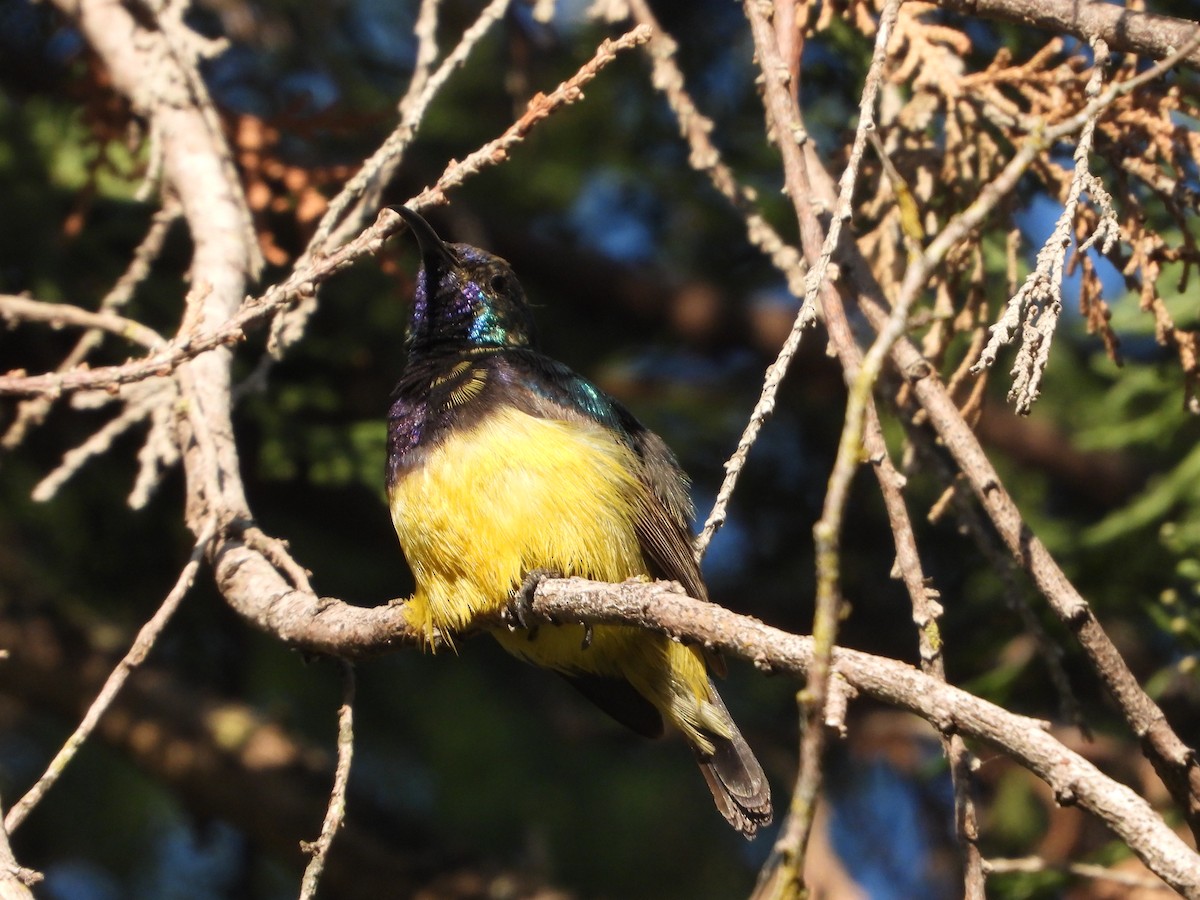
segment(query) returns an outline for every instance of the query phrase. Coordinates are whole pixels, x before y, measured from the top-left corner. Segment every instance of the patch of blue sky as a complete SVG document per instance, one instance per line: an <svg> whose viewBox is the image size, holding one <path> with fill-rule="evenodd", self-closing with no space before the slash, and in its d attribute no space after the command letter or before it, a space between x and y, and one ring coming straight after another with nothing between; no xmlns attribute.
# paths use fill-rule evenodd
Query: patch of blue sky
<svg viewBox="0 0 1200 900"><path fill-rule="evenodd" d="M936 822L931 822L929 786L899 771L885 760L878 758L865 763L851 763L852 777L831 779L827 796L829 804L829 832L834 849L852 877L872 900L910 900L918 897L933 900L947 896L946 885L931 873ZM951 827L952 796L946 810L945 827Z"/></svg>
<svg viewBox="0 0 1200 900"><path fill-rule="evenodd" d="M65 859L44 867L42 871L44 879L38 886L38 896L46 900L120 900L125 894L116 879L105 870L89 861L81 859Z"/></svg>
<svg viewBox="0 0 1200 900"><path fill-rule="evenodd" d="M629 263L645 263L654 259L658 251L658 241L650 224L654 201L648 189L610 169L602 169L591 174L584 182L566 216L567 224L579 241L616 260Z"/></svg>
<svg viewBox="0 0 1200 900"><path fill-rule="evenodd" d="M415 5L396 3L392 0L354 0L346 7L344 23L348 36L364 59L376 65L394 69L410 69L415 58L416 42L412 32L415 21Z"/></svg>
<svg viewBox="0 0 1200 900"><path fill-rule="evenodd" d="M181 818L163 825L155 840L153 862L136 876L133 896L139 900L219 900L235 889L245 847L245 838L239 831L220 821L210 821L202 826L193 825L189 819Z"/></svg>

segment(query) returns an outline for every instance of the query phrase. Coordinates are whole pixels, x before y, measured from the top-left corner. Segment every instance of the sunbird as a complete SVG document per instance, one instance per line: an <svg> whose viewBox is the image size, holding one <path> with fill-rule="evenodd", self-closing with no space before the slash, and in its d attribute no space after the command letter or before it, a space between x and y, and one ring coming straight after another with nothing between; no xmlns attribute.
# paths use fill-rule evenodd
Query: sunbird
<svg viewBox="0 0 1200 900"><path fill-rule="evenodd" d="M680 730L690 744L720 813L748 839L772 820L769 782L710 680L703 651L652 632L630 626L562 624L526 628L498 621L522 591L544 576L575 576L614 583L641 576L678 581L692 598L708 599L688 531L693 512L686 477L663 440L588 380L537 350L532 310L508 262L468 244L444 242L420 215L404 207L394 207L416 237L421 255L406 343L407 357L389 408L386 486L394 528L415 579L415 592L403 607L406 621L430 646L484 620L491 634L510 654L559 673L616 720L649 738L662 734L665 722Z"/></svg>

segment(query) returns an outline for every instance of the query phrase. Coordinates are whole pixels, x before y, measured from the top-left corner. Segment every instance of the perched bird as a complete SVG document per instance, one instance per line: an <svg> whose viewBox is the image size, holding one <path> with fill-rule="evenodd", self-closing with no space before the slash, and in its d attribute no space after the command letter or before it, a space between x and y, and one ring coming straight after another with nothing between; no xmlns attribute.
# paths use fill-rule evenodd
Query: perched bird
<svg viewBox="0 0 1200 900"><path fill-rule="evenodd" d="M406 344L407 358L389 412L386 484L394 527L416 581L415 593L405 604L406 619L430 643L506 610L521 588L540 575L577 576L614 583L639 576L676 580L695 598L707 599L687 528L693 515L685 477L666 444L617 402L582 377L536 349L532 315L520 285L507 261L467 244L446 244L416 212L397 206L419 243L422 257ZM534 664L557 671L614 718L643 735L659 736L665 721L680 730L691 745L721 814L748 839L772 819L768 781L710 680L702 651L635 627L568 624L525 629L496 624L490 632L507 651Z"/></svg>

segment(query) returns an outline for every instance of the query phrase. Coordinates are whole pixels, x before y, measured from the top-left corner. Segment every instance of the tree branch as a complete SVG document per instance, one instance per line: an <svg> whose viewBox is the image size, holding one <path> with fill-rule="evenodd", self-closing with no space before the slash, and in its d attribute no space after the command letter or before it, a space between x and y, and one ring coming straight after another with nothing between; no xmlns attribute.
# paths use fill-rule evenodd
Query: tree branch
<svg viewBox="0 0 1200 900"><path fill-rule="evenodd" d="M732 169L722 161L719 151L710 136L715 123L701 113L686 88L683 73L676 60L677 43L661 26L645 0L629 0L629 11L635 21L651 29L651 36L644 49L652 64L651 82L666 98L675 116L681 136L690 146L689 162L692 167L706 174L712 184L743 217L748 239L766 254L787 279L790 290L798 297L806 295L803 258L796 248L784 242L757 208L755 191L738 182ZM806 330L815 324L815 306L803 302L787 337L766 373L760 394L734 451L725 464L725 475L712 508L694 544L697 557L703 557L711 540L726 521L728 506L750 452L765 422L774 409L779 389Z"/></svg>
<svg viewBox="0 0 1200 900"><path fill-rule="evenodd" d="M1056 614L1073 632L1159 774L1186 815L1194 833L1200 834L1200 771L1194 751L1179 738L1160 709L1144 691L1091 609L1039 539L1032 533L969 426L930 363L908 339L900 335L891 346L890 357L915 394L936 432L955 460L1018 564L1028 572ZM805 134L793 111L776 98L777 120L791 123L785 130L793 139L780 141L787 187L799 221L804 251L812 264L818 258L824 233L813 206L835 207L837 186L812 147L797 138ZM838 248L841 276L847 287L845 302L861 331L860 342L870 340L869 330L879 333L895 326L891 306L866 259L852 241L843 241ZM1114 84L1069 120L1054 127L1059 138L1083 127L1094 107L1112 102L1112 92L1124 89ZM917 292L925 283L913 273L930 263L930 250L910 266L900 293ZM823 289L822 305L842 302L832 286Z"/></svg>
<svg viewBox="0 0 1200 900"><path fill-rule="evenodd" d="M3 808L0 806L0 896L8 900L33 900L33 894L29 886L41 879L41 875L18 865L9 843L7 830L2 826Z"/></svg>
<svg viewBox="0 0 1200 900"><path fill-rule="evenodd" d="M843 516L851 482L862 458L863 432L872 391L889 345L889 334L898 328L883 331L865 358L854 352L841 354L849 392L843 427L820 518L814 527L816 571L816 600L813 620L814 662L801 698L805 721L802 731L799 771L788 818L775 844L776 857L784 862L770 880L769 896L788 898L802 894L804 860L821 784L826 729L822 725L826 715L832 660L843 605L840 586L840 544ZM841 178L833 217L814 257L817 232L810 228L803 245L809 263L804 306L813 306L819 294L830 293L826 280L843 223L851 218L851 202L869 132L874 129L875 106L899 5L898 0L887 0L880 14L871 61L860 99L859 118L848 161ZM791 80L788 60L799 55L799 48L780 46L765 3L744 3L762 73L767 120L789 159L800 160L800 145L807 140ZM908 310L895 310L901 329ZM792 194L794 204L802 195Z"/></svg>
<svg viewBox="0 0 1200 900"><path fill-rule="evenodd" d="M107 331L151 350L159 349L165 342L157 332L137 321L106 311L95 312L68 304L40 301L26 297L5 294L0 296L0 318L13 322L27 321L48 323L55 328L69 326Z"/></svg>
<svg viewBox="0 0 1200 900"><path fill-rule="evenodd" d="M150 122L166 189L179 197L196 245L184 323L173 341L140 337L154 352L127 365L30 377L18 372L0 377L0 394L55 396L63 392L171 375L183 399L173 433L184 456L188 490L186 519L204 545L209 528L217 532L211 553L216 581L229 603L255 625L290 643L343 658L364 656L417 640L405 625L400 604L365 610L312 594L302 568L251 530L230 417L230 347L250 324L304 300L315 300L316 285L362 256L376 251L398 224L387 212L355 239L294 272L258 299L245 299L245 287L258 259L244 199L196 65L195 37L183 24L180 3L168 0L148 25L125 5L100 0L55 0L72 17L112 72L113 83ZM800 219L804 251L814 270L805 294L820 294L847 377L858 377L843 444L866 437L874 449L882 445L869 392L888 350L1016 558L1028 569L1058 615L1070 625L1195 828L1200 821L1200 776L1194 758L1135 679L1085 602L1023 521L956 407L920 352L902 337L909 306L924 287L928 273L910 265L910 283L891 309L856 249L839 245L836 231L849 216L850 182L827 235L815 207L833 208L833 186L796 120L770 89L768 99L783 152L787 185ZM535 614L566 620L640 625L753 660L763 670L807 676L823 668L861 692L921 715L952 739L964 733L999 745L1050 784L1062 803L1077 802L1101 818L1156 872L1188 897L1200 897L1200 861L1139 796L1107 778L1041 730L1040 725L943 683L935 668L925 674L896 662L832 647L833 637L815 643L650 584L596 585L575 580L543 583L534 602ZM1198 63L1194 23L1128 11L1102 3L1035 0L942 0L945 7L1104 37L1115 48L1136 44L1139 52ZM417 206L446 202L446 192L485 166L497 164L545 115L582 97L581 86L620 50L649 38L644 26L600 47L592 61L550 95L540 95L503 135L444 171L439 181L410 202ZM879 335L865 367L835 287L824 279L824 267L836 251L844 278L861 293L846 292L850 311L860 309ZM901 554L913 549L901 570L915 602L924 589L899 491L884 487ZM115 328L125 321L108 314L76 310L73 324ZM779 87L780 60L765 60L769 87ZM844 489L853 467L847 450L839 484ZM752 418L752 426L769 412L770 393ZM832 583L826 578L826 596L836 595L836 555ZM687 108L679 91L669 92L677 109ZM793 254L788 272L794 281L799 268ZM1161 53L1144 49L1167 37ZM339 802L336 791L329 807L332 820ZM896 477L888 460L880 476ZM705 142L689 134L694 150ZM843 491L828 500L839 506Z"/></svg>
<svg viewBox="0 0 1200 900"><path fill-rule="evenodd" d="M1195 21L1131 9L1101 0L936 0L941 7L966 15L978 15L1041 28L1059 34L1071 34L1086 43L1094 37L1102 38L1111 48L1157 59L1164 59L1183 47L1196 29ZM1200 49L1193 48L1183 61L1200 69Z"/></svg>
<svg viewBox="0 0 1200 900"><path fill-rule="evenodd" d="M1187 898L1200 898L1200 856L1174 833L1146 801L1129 788L1114 781L1046 732L1044 722L1012 713L899 662L840 647L834 650L831 669L859 693L921 716L945 733L962 733L985 741L1017 760L1052 788L1061 805L1077 804L1097 816L1134 851L1151 870ZM749 661L762 671L805 677L814 659L813 639L791 634L682 594L674 584L629 582L613 586L576 579L544 581L535 593L532 612L548 621L635 625Z"/></svg>
<svg viewBox="0 0 1200 900"><path fill-rule="evenodd" d="M243 340L247 328L287 307L297 299L314 295L318 285L363 257L378 253L384 241L402 226L400 218L386 210L357 237L296 271L258 297L236 305L217 320L207 312L190 328L181 328L180 333L159 352L123 365L32 375L17 373L0 374L0 393L18 396L57 395L85 389L109 388L144 379L169 375L186 362L214 350ZM501 164L534 127L559 109L583 99L582 88L621 52L649 40L650 30L642 25L616 39L603 41L592 58L577 73L548 94L535 95L524 114L501 135L459 161L449 163L437 182L404 204L416 209L448 202L448 193L488 166ZM198 283L211 293L211 286L202 279Z"/></svg>
<svg viewBox="0 0 1200 900"><path fill-rule="evenodd" d="M1200 898L1200 859L1134 791L1113 781L1047 733L1042 721L1014 714L903 663L837 647L832 656L832 674L845 679L857 692L917 714L944 733L968 735L996 746L1050 785L1061 804L1077 804L1096 815L1157 874L1188 898ZM533 613L551 623L627 624L662 632L679 639L750 661L761 671L806 677L813 660L812 638L790 634L712 604L689 598L671 583L632 581L616 585L573 579L544 580L534 595ZM254 623L298 648L348 659L366 658L405 645L417 646L421 639L405 622L400 602L368 609L296 590L265 597L270 613ZM231 579L236 581L235 596L257 588L262 558L230 547L216 561L219 585L227 591Z"/></svg>

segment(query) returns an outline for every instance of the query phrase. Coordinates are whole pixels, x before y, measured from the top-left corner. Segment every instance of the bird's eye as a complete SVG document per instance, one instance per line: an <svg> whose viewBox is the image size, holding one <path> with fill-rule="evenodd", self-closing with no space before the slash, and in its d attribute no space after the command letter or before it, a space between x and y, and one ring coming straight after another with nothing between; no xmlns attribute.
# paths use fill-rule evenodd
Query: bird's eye
<svg viewBox="0 0 1200 900"><path fill-rule="evenodd" d="M490 286L493 292L498 294L506 291L508 287L508 279L503 275L494 275L490 282Z"/></svg>

